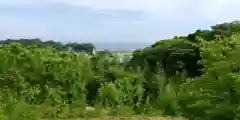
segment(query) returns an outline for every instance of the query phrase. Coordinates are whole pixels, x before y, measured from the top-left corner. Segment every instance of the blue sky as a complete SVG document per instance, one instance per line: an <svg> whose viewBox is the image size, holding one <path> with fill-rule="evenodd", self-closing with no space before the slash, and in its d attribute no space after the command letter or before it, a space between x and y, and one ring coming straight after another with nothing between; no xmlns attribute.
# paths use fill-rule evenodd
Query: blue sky
<svg viewBox="0 0 240 120"><path fill-rule="evenodd" d="M240 19L240 1L238 0L160 0L1 0L0 5L0 39L11 38L40 38L48 41L49 39L62 42L142 42L140 43L149 42L154 42L158 40L172 37L176 35L185 35L198 29L209 29L209 26L227 21L238 20Z"/></svg>

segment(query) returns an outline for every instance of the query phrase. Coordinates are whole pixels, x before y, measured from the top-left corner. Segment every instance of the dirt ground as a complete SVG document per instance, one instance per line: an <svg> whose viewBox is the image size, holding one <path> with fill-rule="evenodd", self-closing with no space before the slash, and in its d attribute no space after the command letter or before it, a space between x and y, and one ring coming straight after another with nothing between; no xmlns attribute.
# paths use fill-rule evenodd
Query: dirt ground
<svg viewBox="0 0 240 120"><path fill-rule="evenodd" d="M91 118L87 120L186 120L182 118L178 118L164 117L148 117L144 116L138 117L140 116L136 117L130 117L130 119L128 118L115 117L101 118ZM81 118L80 120L82 120Z"/></svg>

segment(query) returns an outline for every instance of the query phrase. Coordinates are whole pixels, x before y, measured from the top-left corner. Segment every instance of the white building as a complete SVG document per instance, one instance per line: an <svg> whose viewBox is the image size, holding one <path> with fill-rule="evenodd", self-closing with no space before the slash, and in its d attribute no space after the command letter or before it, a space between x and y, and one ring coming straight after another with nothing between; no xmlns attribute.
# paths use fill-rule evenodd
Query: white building
<svg viewBox="0 0 240 120"><path fill-rule="evenodd" d="M96 55L96 49L94 47L92 53L94 55Z"/></svg>

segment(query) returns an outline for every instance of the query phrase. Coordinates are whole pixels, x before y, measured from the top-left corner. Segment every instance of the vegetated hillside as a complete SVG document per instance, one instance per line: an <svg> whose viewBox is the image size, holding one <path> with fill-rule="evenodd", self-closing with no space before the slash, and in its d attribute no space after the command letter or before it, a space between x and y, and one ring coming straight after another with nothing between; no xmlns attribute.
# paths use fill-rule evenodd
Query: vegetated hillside
<svg viewBox="0 0 240 120"><path fill-rule="evenodd" d="M83 117L121 116L142 115L165 116L180 116L194 120L231 120L238 119L239 115L240 99L240 76L239 72L240 68L239 44L240 35L238 34L240 27L240 22L233 22L216 25L210 31L199 30L195 33L187 36L177 37L171 40L164 40L142 50L136 50L133 54L132 59L128 62L123 64L112 54L107 51L98 53L89 57L84 54L77 54L48 47L30 46L23 45L16 43L7 44L0 47L0 82L1 109L0 114L1 119L63 119ZM92 106L93 108L85 107Z"/></svg>
<svg viewBox="0 0 240 120"><path fill-rule="evenodd" d="M9 39L0 41L0 44L5 45L13 43L13 42L22 44L23 45L36 45L40 47L52 47L58 50L63 51L68 51L70 49L75 52L81 52L92 53L95 48L95 46L93 44L89 43L77 44L79 43L73 43L63 44L59 42L55 42L51 40L47 41L44 42L37 38L35 39Z"/></svg>

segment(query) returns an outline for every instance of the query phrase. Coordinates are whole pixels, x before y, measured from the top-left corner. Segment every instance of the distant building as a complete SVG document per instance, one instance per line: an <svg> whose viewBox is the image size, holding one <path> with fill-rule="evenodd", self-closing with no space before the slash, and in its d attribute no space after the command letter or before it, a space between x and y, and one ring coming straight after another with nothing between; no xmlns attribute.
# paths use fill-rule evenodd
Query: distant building
<svg viewBox="0 0 240 120"><path fill-rule="evenodd" d="M73 51L72 47L68 47L68 51L71 52Z"/></svg>
<svg viewBox="0 0 240 120"><path fill-rule="evenodd" d="M119 59L120 62L125 62L129 61L132 57L132 54L124 53L115 53L115 54Z"/></svg>
<svg viewBox="0 0 240 120"><path fill-rule="evenodd" d="M96 53L96 49L94 47L92 53L94 56Z"/></svg>

